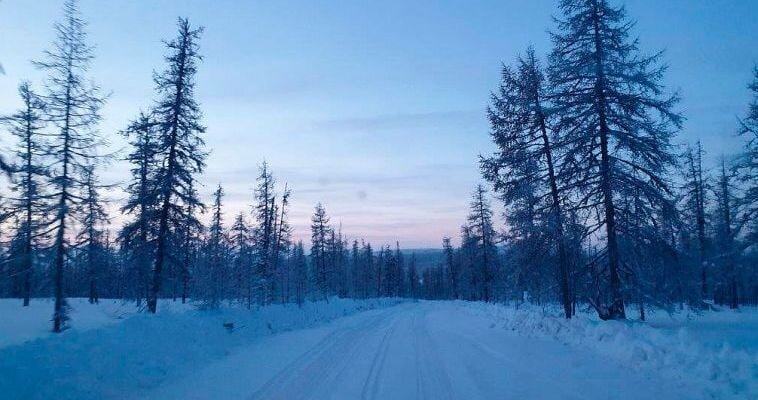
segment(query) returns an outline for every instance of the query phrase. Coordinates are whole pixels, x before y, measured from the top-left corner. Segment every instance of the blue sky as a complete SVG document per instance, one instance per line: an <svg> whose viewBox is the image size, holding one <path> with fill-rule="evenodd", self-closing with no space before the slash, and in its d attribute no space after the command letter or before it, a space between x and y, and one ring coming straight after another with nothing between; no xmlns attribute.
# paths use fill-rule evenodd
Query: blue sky
<svg viewBox="0 0 758 400"><path fill-rule="evenodd" d="M151 72L162 67L162 39L173 38L178 15L206 28L200 47L205 58L197 77L197 97L204 111L210 155L202 192L207 199L219 181L226 189L227 221L240 210L248 210L258 164L266 158L282 186L286 181L293 190L291 217L298 237L307 238L309 217L316 202L323 201L334 223L342 222L344 232L351 237L363 237L376 243L400 243L405 247L438 247L444 235L457 236L467 211L470 192L479 181L477 154L492 152L485 113L489 91L496 88L501 61L508 63L531 43L542 55L550 49L547 31L553 27L551 15L556 12L556 1L341 1L81 0L81 7L96 54L91 76L111 94L101 127L115 149L124 145L116 134L139 110L147 108L153 98ZM666 50L664 58L670 67L665 79L669 88L682 94L681 110L688 119L677 142L702 140L713 161L717 155L736 152L741 142L734 137L736 117L744 112L750 96L745 88L758 57L758 2L750 0L626 0L644 51ZM54 38L52 23L61 15L61 0L4 0L0 2L0 59L7 73L0 77L0 113L10 112L18 106L15 87L21 79L30 79L38 85L42 77L31 65ZM127 166L117 162L101 173L109 183L125 179ZM124 197L116 190L110 195L117 203ZM7 148L11 141L5 134L0 145Z"/></svg>

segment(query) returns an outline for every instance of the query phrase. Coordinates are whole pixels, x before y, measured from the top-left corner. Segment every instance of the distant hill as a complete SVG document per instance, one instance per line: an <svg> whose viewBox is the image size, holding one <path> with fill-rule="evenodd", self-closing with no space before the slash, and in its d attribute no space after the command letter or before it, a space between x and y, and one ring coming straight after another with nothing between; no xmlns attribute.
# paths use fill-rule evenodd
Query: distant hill
<svg viewBox="0 0 758 400"><path fill-rule="evenodd" d="M425 249L403 249L402 251L405 257L406 263L409 263L412 255L415 253L417 269L420 271L433 267L439 266L443 261L443 249L437 249L427 248Z"/></svg>

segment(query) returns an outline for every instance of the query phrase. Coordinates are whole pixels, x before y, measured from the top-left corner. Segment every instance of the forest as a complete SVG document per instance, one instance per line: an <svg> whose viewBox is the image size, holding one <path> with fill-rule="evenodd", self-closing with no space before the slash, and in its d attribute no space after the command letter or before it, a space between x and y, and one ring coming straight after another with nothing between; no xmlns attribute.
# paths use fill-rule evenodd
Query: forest
<svg viewBox="0 0 758 400"><path fill-rule="evenodd" d="M472 190L468 219L461 221L460 238L441 237L442 256L435 266L418 266L414 253L393 242L376 244L342 234L341 224L332 223L325 204L314 204L309 242L295 241L289 217L293 187L279 181L268 163L260 164L247 211L231 216L224 211L224 188L220 183L209 202L201 200L199 179L206 167L206 138L214 129L203 124L202 100L195 93L197 70L203 67L203 27L179 17L175 36L164 41L164 64L155 66L153 100L119 132L101 132L101 110L110 93L88 74L95 53L87 33L87 23L74 0L67 0L49 47L32 63L47 76L43 82L19 81L18 92L23 108L2 111L2 143L11 150L2 154L3 186L1 199L0 297L17 299L22 308L34 298L52 298L51 329L59 333L78 322L70 318L68 298L85 297L91 304L110 298L136 303L145 313L154 313L166 302L190 302L203 310L235 305L256 311L261 306L343 298L361 299L387 297L436 300L451 299L510 304L559 304L564 318L573 318L578 309L591 310L602 320L645 319L650 309L708 309L720 304L732 309L758 304L758 67L752 66L754 79L733 92L749 91L752 101L736 116L733 130L717 134L738 137L745 143L740 154L709 154L700 142L683 143L677 138L687 117L678 110L679 95L663 85L667 69L664 51L644 49L624 8L603 0L561 0L550 33L552 48L547 55L526 47L521 54L504 54L499 86L492 89L486 115L495 152L470 161L480 167L483 182ZM114 157L130 162L131 169L122 186L129 198L115 207L106 206L109 187L98 178ZM125 154L113 153L104 140L110 134L121 134L130 144ZM125 224L112 223L116 213Z"/></svg>

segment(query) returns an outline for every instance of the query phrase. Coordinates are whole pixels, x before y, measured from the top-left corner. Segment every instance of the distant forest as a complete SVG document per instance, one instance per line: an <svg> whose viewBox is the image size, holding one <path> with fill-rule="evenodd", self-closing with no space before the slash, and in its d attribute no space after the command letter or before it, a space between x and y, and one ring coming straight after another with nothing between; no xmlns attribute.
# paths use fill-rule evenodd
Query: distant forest
<svg viewBox="0 0 758 400"><path fill-rule="evenodd" d="M207 155L201 102L195 96L195 74L202 65L202 29L180 17L175 37L164 42L164 62L153 76L154 96L150 105L118 133L129 141L130 176L125 178L128 197L118 210L127 222L114 227L104 204L105 187L97 176L110 157L98 126L107 95L87 74L94 53L86 33L86 23L74 0L66 0L51 46L32 62L48 76L43 82L19 82L18 91L23 107L2 117L6 143L13 143L12 153L1 155L0 166L8 179L1 197L3 242L0 251L0 297L19 298L20 307L34 297L53 297L52 328L57 333L70 326L67 297L112 298L135 302L154 314L162 301L189 301L208 309L229 305L251 308L274 303L326 300L334 296L357 298L389 297L559 304L567 319L580 307L594 310L601 319L645 318L646 309L683 307L705 309L716 303L735 308L758 301L758 67L748 88L753 97L728 135L738 135L745 141L741 154L721 156L717 165L704 165L705 150L698 141L682 147L674 143L686 116L677 111L679 97L662 86L666 69L662 53L643 51L624 8L605 0L561 0L551 32L552 50L544 56L529 48L502 67L501 82L491 93L487 116L496 152L479 157L483 182L473 190L468 218L462 224L459 241L441 237L441 251L403 251L398 244L375 246L358 238L348 238L331 222L324 204L314 205L309 246L293 240L288 215L292 188L278 182L266 162L260 165L248 212L225 216L223 187L219 184L209 205L197 195ZM493 223L493 200L504 210L504 226Z"/></svg>

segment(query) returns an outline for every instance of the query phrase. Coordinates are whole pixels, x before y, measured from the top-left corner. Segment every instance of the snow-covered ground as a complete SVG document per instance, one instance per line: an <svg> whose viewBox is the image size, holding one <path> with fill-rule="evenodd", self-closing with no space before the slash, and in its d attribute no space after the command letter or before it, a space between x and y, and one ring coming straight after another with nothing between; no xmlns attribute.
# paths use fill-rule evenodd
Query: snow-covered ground
<svg viewBox="0 0 758 400"><path fill-rule="evenodd" d="M308 303L301 309L295 306L269 306L250 313L246 310L198 311L179 308L153 316L141 314L106 303L98 307L84 304L78 309L80 328L54 337L39 329L28 329L25 339L13 325L0 324L0 376L0 398L6 399L135 399L484 399L747 399L758 398L758 310L709 312L702 315L683 313L671 317L661 312L652 316L650 322L598 322L589 314L567 321L538 307L511 307L463 302L401 302L389 299L362 301L333 299L330 303ZM1 304L3 321L21 319L20 308ZM89 325L82 323L90 312L123 318L95 317ZM234 322L231 333L223 324ZM49 315L39 312L47 324Z"/></svg>
<svg viewBox="0 0 758 400"><path fill-rule="evenodd" d="M83 299L73 299L72 329L58 335L49 333L51 304L37 301L29 308L22 308L16 300L3 300L3 312L0 316L0 343L10 344L0 348L0 399L100 399L129 398L200 369L264 337L283 332L322 325L335 319L363 311L395 305L401 301L396 299L353 300L333 299L329 302L305 303L301 309L295 304L269 306L253 311L245 309L227 309L220 311L200 311L168 301L160 302L158 315L137 313L133 306L105 301L99 306L91 306ZM233 324L231 331L224 325Z"/></svg>
<svg viewBox="0 0 758 400"><path fill-rule="evenodd" d="M672 315L659 311L648 317L648 322L630 321L598 321L594 313L581 313L570 321L560 317L560 311L528 306L518 308L469 303L463 305L469 312L492 319L495 326L522 337L548 339L582 351L587 352L625 366L632 372L649 373L668 380L674 385L695 386L702 392L691 398L726 399L758 399L758 309L748 307L737 311L725 309L700 313L683 310Z"/></svg>
<svg viewBox="0 0 758 400"><path fill-rule="evenodd" d="M14 299L0 299L0 348L54 335L51 331L52 326L53 300L33 299L28 307L21 308L22 300ZM119 300L104 299L98 304L94 305L82 298L67 299L71 308L72 329L65 331L63 335L69 335L75 332L81 332L117 323L139 312L134 302L126 303ZM183 311L192 309L191 305L178 302L166 302L161 304L160 313Z"/></svg>

